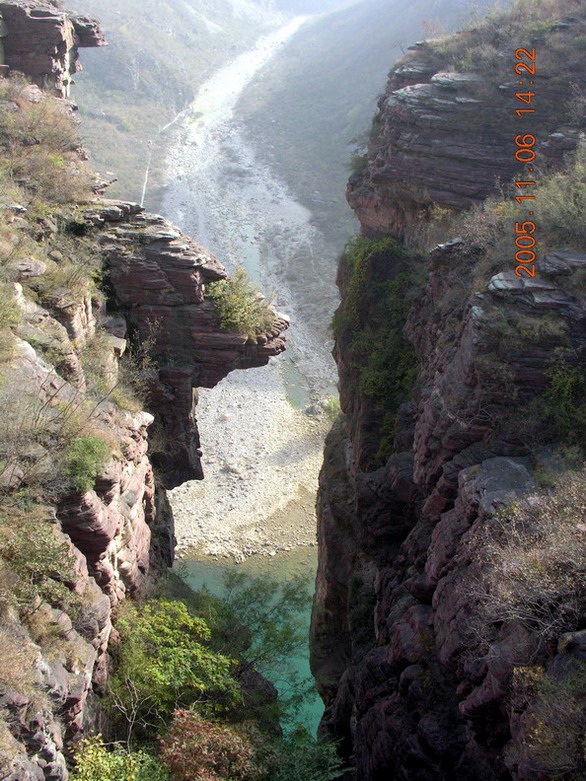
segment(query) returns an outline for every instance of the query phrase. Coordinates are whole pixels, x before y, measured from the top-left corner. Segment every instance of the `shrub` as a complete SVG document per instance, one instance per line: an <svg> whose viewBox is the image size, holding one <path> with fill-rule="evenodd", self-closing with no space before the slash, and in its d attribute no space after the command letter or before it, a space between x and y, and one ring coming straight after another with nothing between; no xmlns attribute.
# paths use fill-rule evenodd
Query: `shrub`
<svg viewBox="0 0 586 781"><path fill-rule="evenodd" d="M480 624L485 635L492 625L507 621L517 621L546 639L556 638L560 632L574 630L580 625L586 603L585 579L586 575L586 491L585 470L566 475L554 489L518 502L502 512L478 531L470 545L474 547L472 555L484 565L474 593L480 607Z"/></svg>
<svg viewBox="0 0 586 781"><path fill-rule="evenodd" d="M194 712L178 711L175 715L169 731L161 741L161 758L171 771L173 781L192 781L196 778L200 781L332 781L340 776L342 769L334 744L314 740L302 730L286 738L279 740L262 733L251 723L232 725L207 721Z"/></svg>
<svg viewBox="0 0 586 781"><path fill-rule="evenodd" d="M86 492L92 489L96 478L111 453L110 445L102 438L93 434L87 434L75 438L68 447L65 454L66 472L71 479L76 490L80 492Z"/></svg>
<svg viewBox="0 0 586 781"><path fill-rule="evenodd" d="M330 396L325 400L324 408L330 418L335 419L340 411L340 399L336 396Z"/></svg>
<svg viewBox="0 0 586 781"><path fill-rule="evenodd" d="M307 580L301 576L295 576L283 583L269 578L255 578L239 572L232 572L225 578L224 602L233 618L231 643L235 653L244 656L237 670L237 676L252 667L279 684L280 713L279 718L288 719L305 698L305 687L295 671L291 670L289 659L308 643L303 613L308 609L311 600Z"/></svg>
<svg viewBox="0 0 586 781"><path fill-rule="evenodd" d="M112 704L119 715L118 720L125 728L129 744L136 731L140 740L152 739L157 730L168 721L177 707L197 704L201 709L220 710L238 701L238 687L231 673L233 666L231 658L210 649L210 629L203 619L192 616L183 602L167 600L151 600L141 606L123 605L116 625L121 637L117 670L110 683Z"/></svg>
<svg viewBox="0 0 586 781"><path fill-rule="evenodd" d="M192 781L196 778L200 781L261 781L266 775L266 768L259 760L259 752L254 741L243 726L237 727L206 721L196 713L180 710L175 713L173 721L166 735L161 742L161 756L166 765L171 769L173 781ZM254 727L248 727L249 731L255 736L257 746L260 742L260 737Z"/></svg>
<svg viewBox="0 0 586 781"><path fill-rule="evenodd" d="M583 137L578 145L573 161L565 170L542 175L539 179L539 187L536 193L537 214L539 227L542 237L550 247L561 246L569 246L581 250L586 249L586 228L583 217L586 210L586 142Z"/></svg>
<svg viewBox="0 0 586 781"><path fill-rule="evenodd" d="M18 637L18 626L10 625L3 622L0 626L0 688L5 691L11 689L30 696L34 686L34 664L38 655L37 651L32 643L26 643L23 637ZM17 637L19 642L14 642Z"/></svg>
<svg viewBox="0 0 586 781"><path fill-rule="evenodd" d="M2 111L0 118L0 166L9 171L11 179L23 183L31 198L52 204L67 203L87 198L91 193L91 176L87 167L82 161L79 152L79 141L76 120L63 102L47 96L35 104L21 97L24 82L18 78L2 79L0 87L0 99L10 100L18 105L18 111Z"/></svg>
<svg viewBox="0 0 586 781"><path fill-rule="evenodd" d="M206 295L213 303L223 329L244 334L251 338L269 330L273 327L275 317L273 312L266 304L260 294L256 293L244 269L239 266L231 277L207 284Z"/></svg>
<svg viewBox="0 0 586 781"><path fill-rule="evenodd" d="M210 643L212 648L232 657L236 660L233 672L235 679L243 682L242 702L230 709L231 717L253 719L268 729L273 729L277 721L286 722L294 721L311 683L309 679L301 679L291 667L290 658L307 646L306 616L311 603L309 583L304 577L297 576L284 583L265 577L253 577L240 572L232 572L224 579L224 597L215 596L205 587L195 592L183 585L179 591L172 578L159 582L164 594L182 598L192 613L203 616L211 631ZM250 682L249 670L252 666L277 684L279 691L278 701L268 696L265 687L258 689L246 685Z"/></svg>
<svg viewBox="0 0 586 781"><path fill-rule="evenodd" d="M0 282L0 364L8 361L12 356L14 345L14 337L10 329L19 324L21 317L21 313L14 300L13 291L9 285Z"/></svg>
<svg viewBox="0 0 586 781"><path fill-rule="evenodd" d="M378 413L379 423L375 436L374 457L377 462L385 461L391 451L395 416L401 404L409 398L418 369L418 361L414 350L402 333L417 285L412 271L402 270L407 254L403 246L391 235L377 240L359 237L348 245L342 260L342 268L347 273L347 284L343 301L335 315L333 325L336 339L347 346L350 366L357 372L359 391L371 401L373 409Z"/></svg>
<svg viewBox="0 0 586 781"><path fill-rule="evenodd" d="M546 436L551 441L580 449L586 456L586 376L581 365L581 356L559 345L553 352L549 374L549 385L546 390L534 397L526 407L530 419L535 421L535 428L539 430L541 443Z"/></svg>
<svg viewBox="0 0 586 781"><path fill-rule="evenodd" d="M387 257L390 259L404 257L406 253L404 248L392 235L377 239L370 239L359 236L347 244L341 261L348 270L349 277L343 303L334 319L334 329L337 333L342 323L352 330L360 329L361 320L365 315L362 305L367 291L367 282L371 274L374 262L378 259Z"/></svg>
<svg viewBox="0 0 586 781"><path fill-rule="evenodd" d="M334 743L321 740L314 740L305 733L301 732L285 738L275 746L277 756L277 760L269 775L268 781L332 781L339 778L344 771Z"/></svg>
<svg viewBox="0 0 586 781"><path fill-rule="evenodd" d="M98 735L83 739L77 746L74 752L75 766L74 772L70 776L71 781L168 781L169 777L168 773L157 758L144 752L130 753L120 747L116 746L109 748L102 741L102 736Z"/></svg>
<svg viewBox="0 0 586 781"><path fill-rule="evenodd" d="M584 707L584 694L586 683L586 663L574 657L566 660L571 663L550 676L540 665L514 667L512 681L512 703L517 712L524 712L522 718L525 752L531 770L540 777L565 779L575 781L583 778L586 770L586 756L584 752L584 735L586 728L586 711Z"/></svg>

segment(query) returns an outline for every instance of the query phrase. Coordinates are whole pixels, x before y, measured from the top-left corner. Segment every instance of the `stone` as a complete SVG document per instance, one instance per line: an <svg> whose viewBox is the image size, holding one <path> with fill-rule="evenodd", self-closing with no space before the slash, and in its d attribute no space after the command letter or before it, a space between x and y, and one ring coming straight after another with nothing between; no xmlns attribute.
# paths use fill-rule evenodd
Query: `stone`
<svg viewBox="0 0 586 781"><path fill-rule="evenodd" d="M17 274L17 281L33 277L41 276L47 269L46 263L38 259L24 258L7 265Z"/></svg>
<svg viewBox="0 0 586 781"><path fill-rule="evenodd" d="M102 200L92 205L84 216L92 230L105 230L103 250L109 269L111 283L121 310L125 312L127 322L142 338L152 352L165 355L165 361L158 371L158 378L152 381L149 394L151 407L155 414L155 430L164 425L164 438L174 443L173 451L153 452L153 458L164 477L166 487L173 487L188 479L200 479L203 475L195 417L196 387L213 387L232 370L265 365L269 359L285 350L284 332L288 326L288 318L275 311L275 325L253 343L246 335L223 331L211 302L205 299L205 286L208 282L226 278L226 271L215 257L160 216L147 214L138 204L113 200ZM116 336L126 332L119 323L111 321L107 326Z"/></svg>

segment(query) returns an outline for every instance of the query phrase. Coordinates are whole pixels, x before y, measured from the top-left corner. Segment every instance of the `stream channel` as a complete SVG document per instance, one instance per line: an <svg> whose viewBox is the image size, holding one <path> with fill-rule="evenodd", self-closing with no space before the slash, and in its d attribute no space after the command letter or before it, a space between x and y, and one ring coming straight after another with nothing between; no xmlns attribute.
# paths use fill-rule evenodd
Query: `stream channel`
<svg viewBox="0 0 586 781"><path fill-rule="evenodd" d="M277 291L275 305L291 317L287 352L262 368L233 372L214 389L200 391L197 412L206 480L187 483L170 492L178 542L177 572L195 589L205 583L213 592L221 594L224 574L233 567L251 574L286 580L293 572L304 572L313 582L316 566L315 500L324 437L332 422L319 403L336 394L336 377L327 327L336 301L335 282L324 274L324 256L331 261L342 248L327 246L308 209L301 205L278 175L262 161L263 139L247 139L236 108L243 90L308 19L299 16L257 42L256 46L235 59L204 82L191 106L172 124L167 165L167 181L162 213L220 258L230 272L241 263L257 287L269 298ZM317 692L299 718L313 731L324 708ZM291 666L309 678L308 649L290 661Z"/></svg>

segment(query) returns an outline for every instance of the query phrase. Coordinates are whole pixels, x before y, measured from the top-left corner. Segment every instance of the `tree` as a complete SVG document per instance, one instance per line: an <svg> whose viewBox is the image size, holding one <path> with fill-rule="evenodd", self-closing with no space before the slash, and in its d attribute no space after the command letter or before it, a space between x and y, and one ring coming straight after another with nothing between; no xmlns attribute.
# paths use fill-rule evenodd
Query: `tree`
<svg viewBox="0 0 586 781"><path fill-rule="evenodd" d="M307 646L307 626L303 614L309 610L311 602L307 579L302 576L295 576L284 583L268 578L255 578L239 572L233 572L226 576L224 602L232 619L230 636L231 652L243 655L235 674L240 678L251 668L256 669L272 681L279 690L279 718L285 720L292 717L308 694L312 682L301 680L299 674L291 668L290 658Z"/></svg>
<svg viewBox="0 0 586 781"><path fill-rule="evenodd" d="M162 599L149 601L141 605L123 605L116 625L121 639L118 655L118 666L110 685L111 700L126 728L126 741L129 746L136 732L142 741L152 739L156 731L169 721L175 708L195 705L212 712L235 704L239 699L238 685L232 675L235 664L232 659L210 648L210 629L203 619L192 616L183 602Z"/></svg>

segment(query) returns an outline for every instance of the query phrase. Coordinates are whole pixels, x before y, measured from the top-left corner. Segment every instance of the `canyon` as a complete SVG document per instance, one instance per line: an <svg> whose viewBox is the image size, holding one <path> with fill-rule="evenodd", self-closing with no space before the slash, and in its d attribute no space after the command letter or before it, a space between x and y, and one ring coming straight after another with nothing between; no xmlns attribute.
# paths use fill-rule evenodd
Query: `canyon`
<svg viewBox="0 0 586 781"><path fill-rule="evenodd" d="M347 246L337 272L341 302L333 323L341 409L326 442L317 503L319 557L311 632L312 669L326 709L319 731L336 742L348 768L343 781L579 778L583 776L584 568L584 389L586 238L577 226L583 203L584 171L585 12L577 1L546 2L531 15L521 6L452 35L417 43L394 65L379 103L364 160L351 175L346 195L361 224L361 235ZM169 493L181 496L184 482L202 479L206 460L198 429L197 398L241 368L250 399L272 392L270 383L286 372L272 360L284 351L287 334L314 394L328 390L329 374L311 361L329 349L324 322L312 333L300 289L280 293L302 322L294 323L269 304L270 325L252 335L225 327L211 291L230 276L211 249L233 263L266 227L260 209L251 225L239 227L237 217L246 210L232 199L220 209L220 190L205 177L222 179L226 161L212 156L220 138L242 184L242 203L281 204L299 231L316 234L305 207L258 162L241 127L229 128L238 89L220 112L206 117L205 93L178 130L170 157L173 182L164 197L172 222L129 200L104 197L106 181L92 174L84 198L54 194L39 208L39 184L26 172L0 196L6 273L1 293L11 305L2 313L2 470L3 514L0 649L0 736L6 781L66 781L72 741L102 728L104 698L119 634L112 626L113 611L127 598L143 595L174 558L176 541ZM56 124L72 119L69 89L79 47L105 43L97 21L29 0L1 0L4 65L27 74L34 85L14 81L0 107L6 128L43 109ZM519 119L515 51L537 52L536 111L529 143L514 141L530 124ZM68 137L63 147L48 156L71 184L85 181L84 152ZM280 280L272 254L290 227L284 224L261 252L248 247L258 279ZM515 224L525 238L541 231L533 275L514 266ZM509 181L534 170L514 148L532 149L536 161L534 217ZM219 204L212 221L197 209L200 194ZM80 446L105 453L88 467L75 455ZM269 364L268 381L254 380L254 369ZM128 397L129 387L141 386L142 404ZM182 511L193 515L196 499L187 497ZM332 300L331 283L318 282ZM208 405L211 427L219 413Z"/></svg>

